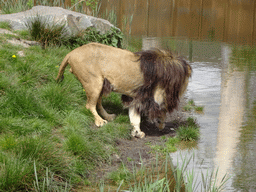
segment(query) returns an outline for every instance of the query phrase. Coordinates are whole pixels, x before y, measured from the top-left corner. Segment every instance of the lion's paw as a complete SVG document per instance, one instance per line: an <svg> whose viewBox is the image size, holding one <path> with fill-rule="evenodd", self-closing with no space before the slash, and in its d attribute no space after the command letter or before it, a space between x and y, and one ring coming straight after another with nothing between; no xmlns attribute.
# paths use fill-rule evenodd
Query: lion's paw
<svg viewBox="0 0 256 192"><path fill-rule="evenodd" d="M97 119L99 120L95 120L95 125L98 127L100 127L108 123L106 120L102 119Z"/></svg>
<svg viewBox="0 0 256 192"><path fill-rule="evenodd" d="M135 130L133 130L131 134L133 137L142 138L146 137L145 136L145 133L141 131L139 132Z"/></svg>

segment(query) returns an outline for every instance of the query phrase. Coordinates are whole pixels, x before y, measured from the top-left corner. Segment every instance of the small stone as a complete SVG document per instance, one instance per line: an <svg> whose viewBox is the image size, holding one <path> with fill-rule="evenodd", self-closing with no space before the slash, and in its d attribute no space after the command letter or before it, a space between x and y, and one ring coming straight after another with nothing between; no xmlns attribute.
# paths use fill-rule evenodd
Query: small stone
<svg viewBox="0 0 256 192"><path fill-rule="evenodd" d="M18 53L17 53L20 57L24 57L25 55L23 51L18 51Z"/></svg>

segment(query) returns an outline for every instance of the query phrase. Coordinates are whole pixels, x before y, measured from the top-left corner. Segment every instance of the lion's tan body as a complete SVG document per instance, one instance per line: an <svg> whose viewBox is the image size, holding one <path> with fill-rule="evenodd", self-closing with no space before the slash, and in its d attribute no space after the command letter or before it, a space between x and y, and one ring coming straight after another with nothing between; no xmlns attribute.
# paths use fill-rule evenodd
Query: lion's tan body
<svg viewBox="0 0 256 192"><path fill-rule="evenodd" d="M101 44L95 43L91 43L80 47L70 52L66 57L67 58L72 70L72 73L77 77L84 87L86 91L92 93L101 92L104 78L108 79L112 86L114 91L120 93L131 96L132 97L134 93L131 91L143 84L143 76L140 71L140 64L138 61L138 56L135 56L132 52L125 50ZM59 67L62 68L62 66Z"/></svg>
<svg viewBox="0 0 256 192"><path fill-rule="evenodd" d="M95 117L95 123L98 127L108 122L106 120L110 121L114 119L115 115L108 114L101 105L102 90L103 88L104 80L108 80L111 86L111 90L123 94L132 98L136 97L136 90L140 88L144 83L144 77L140 65L139 56L129 51L109 46L96 43L91 43L80 47L72 51L66 56L61 64L57 78L57 80L61 79L63 75L66 66L70 64L72 73L75 75L82 84L85 90L87 97L87 102L86 107L92 112ZM144 133L140 131L139 125L140 123L140 116L133 105L129 109L129 115L135 132L133 136L143 137ZM154 99L160 105L164 100L164 94L162 89L157 86L154 91L155 92ZM96 110L96 105L100 114L104 119L99 116Z"/></svg>

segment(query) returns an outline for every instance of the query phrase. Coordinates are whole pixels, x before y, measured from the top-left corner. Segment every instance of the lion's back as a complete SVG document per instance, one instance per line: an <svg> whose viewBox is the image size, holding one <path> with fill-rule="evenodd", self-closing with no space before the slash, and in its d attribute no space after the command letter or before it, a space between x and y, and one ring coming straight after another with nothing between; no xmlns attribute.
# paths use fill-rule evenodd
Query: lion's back
<svg viewBox="0 0 256 192"><path fill-rule="evenodd" d="M140 69L140 63L138 60L139 57L130 51L101 44L97 43L91 43L82 46L73 50L70 54L69 63L71 65L72 71L79 79L83 78L88 80L95 77L107 79L113 87L114 90L118 92L127 94L130 93L139 86L141 86L143 82L143 75Z"/></svg>

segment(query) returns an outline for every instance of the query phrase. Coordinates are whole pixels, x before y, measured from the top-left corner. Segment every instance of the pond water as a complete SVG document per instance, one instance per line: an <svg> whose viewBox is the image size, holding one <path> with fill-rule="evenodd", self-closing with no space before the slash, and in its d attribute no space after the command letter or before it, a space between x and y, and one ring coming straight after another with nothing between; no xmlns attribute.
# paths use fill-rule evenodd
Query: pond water
<svg viewBox="0 0 256 192"><path fill-rule="evenodd" d="M186 158L193 154L194 158L188 166L188 170L193 170L199 174L218 168L218 174L217 181L221 179L226 173L231 176L224 191L256 191L256 146L256 75L255 71L256 61L256 48L253 52L246 46L242 47L243 51L238 51L237 47L226 43L255 45L256 33L255 23L256 1L222 0L203 0L199 1L185 0L173 1L165 0L155 1L143 0L139 1L133 0L126 1L114 0L102 1L102 10L112 10L116 4L118 26L125 32L134 36L145 36L142 41L142 49L167 46L192 60L191 65L193 69L193 74L187 90L186 97L194 100L196 105L204 105L204 114L200 115L194 114L200 126L200 139L195 149L181 151L171 154L174 164L178 165ZM223 42L207 42L202 39ZM171 36L177 38L162 38ZM203 182L198 178L197 183ZM201 191L199 187L197 191Z"/></svg>
<svg viewBox="0 0 256 192"><path fill-rule="evenodd" d="M228 180L224 191L256 191L256 115L256 107L255 103L256 97L256 74L252 69L251 65L255 64L255 57L248 47L239 55L235 47L224 43L192 41L192 47L187 40L173 40L171 45L182 54L188 58L191 51L193 58L191 65L193 69L193 74L187 90L186 97L194 100L196 105L204 106L204 114L199 115L194 114L200 126L200 139L196 148L189 150L178 151L171 154L175 165L180 165L184 159L194 154L194 159L189 164L187 170L193 170L198 177L196 184L202 182L201 176L201 172L206 175L211 173L211 170L218 168L217 182L220 182L224 175L227 174L232 178ZM143 39L144 45L149 46L151 43ZM196 191L201 191L199 186ZM157 45L154 41L152 44ZM246 65L250 62L250 66Z"/></svg>

